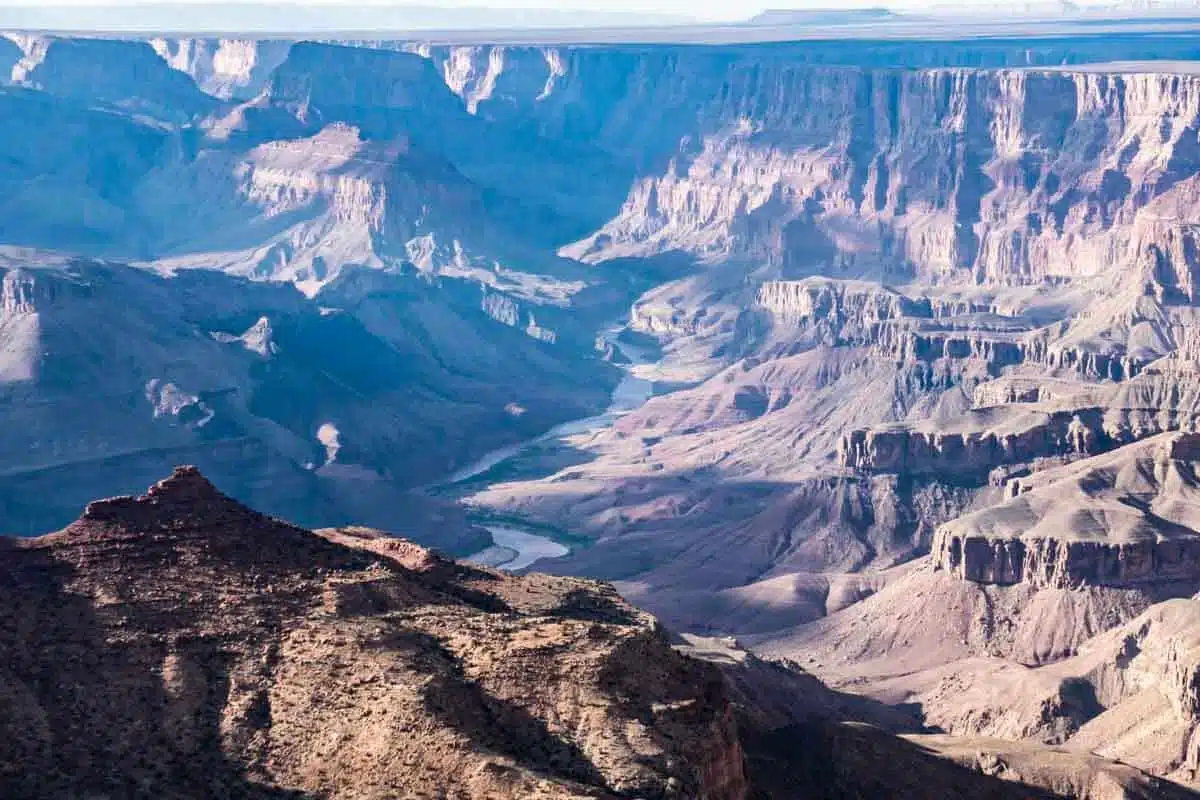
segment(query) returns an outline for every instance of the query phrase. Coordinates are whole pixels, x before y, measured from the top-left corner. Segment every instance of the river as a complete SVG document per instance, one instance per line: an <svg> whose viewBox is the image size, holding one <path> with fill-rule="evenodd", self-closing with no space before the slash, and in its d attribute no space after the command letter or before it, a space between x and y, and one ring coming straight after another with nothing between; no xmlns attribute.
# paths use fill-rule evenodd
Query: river
<svg viewBox="0 0 1200 800"><path fill-rule="evenodd" d="M655 362L645 350L618 340L626 325L620 323L605 329L600 336L629 363L621 365L626 373L613 391L608 408L601 414L560 424L539 437L492 451L452 475L443 485L450 486L462 483L485 473L539 443L576 435L600 431L611 426L621 417L645 404L653 395L654 383L644 375L654 369ZM570 553L569 548L541 534L511 523L482 525L492 534L493 546L471 556L467 560L486 565L514 571L526 568L541 559L562 558Z"/></svg>

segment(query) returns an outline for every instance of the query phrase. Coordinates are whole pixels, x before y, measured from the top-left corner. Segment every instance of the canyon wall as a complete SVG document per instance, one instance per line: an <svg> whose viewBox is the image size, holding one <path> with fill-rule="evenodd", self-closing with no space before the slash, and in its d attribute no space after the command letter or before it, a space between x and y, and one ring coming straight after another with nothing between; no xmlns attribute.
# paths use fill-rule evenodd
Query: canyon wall
<svg viewBox="0 0 1200 800"><path fill-rule="evenodd" d="M967 581L990 584L1028 584L1036 588L1066 589L1093 586L1129 588L1158 583L1195 582L1200 574L1200 504L1195 463L1200 457L1200 434L1167 434L1113 452L1016 481L1012 499L942 525L934 535L933 567Z"/></svg>
<svg viewBox="0 0 1200 800"><path fill-rule="evenodd" d="M1163 297L1190 299L1196 268L1189 212L1196 202L1200 78L1188 75L956 70L890 71L755 64L728 66L720 86L696 92L700 112L680 132L685 142L662 174L640 178L617 216L596 235L564 251L589 261L683 250L705 259L735 259L774 265L787 276L813 273L930 282L961 281L1004 285L1087 278L1136 264L1122 279L1152 282Z"/></svg>
<svg viewBox="0 0 1200 800"><path fill-rule="evenodd" d="M605 455L571 467L545 495L513 489L504 509L612 539L564 560L563 567L631 579L654 569L685 589L733 588L793 571L858 570L891 565L926 551L935 525L1014 485L1009 478L1107 452L1163 431L1190 430L1200 410L1196 380L1164 364L1197 321L1200 76L1151 64L1095 65L1102 58L1187 54L1183 40L1095 43L979 43L977 57L958 45L832 43L746 47L452 47L415 42L301 43L217 39L79 40L30 36L6 38L9 85L0 88L8 135L0 142L3 242L113 260L77 270L111 304L108 282L150 270L163 277L125 304L145 328L118 329L99 302L31 300L29 278L46 253L15 257L4 290L4 365L22 414L45 400L71 368L129 402L121 440L237 449L220 430L266 440L304 484L349 470L409 489L434 480L491 448L602 407L616 375L593 354L594 331L632 307L632 326L660 346L659 396L589 444ZM115 440L46 425L40 457L13 468L76 468L117 454ZM74 316L155 348L118 365L58 332L75 330ZM254 293L252 284L279 290L226 314L198 313L210 292ZM632 562L624 534L661 534ZM714 557L736 530L745 561ZM172 369L171 348L195 354L196 370ZM336 464L319 432L336 428ZM153 312L186 302L174 322ZM258 467L233 477L254 485ZM324 376L351 351L353 363Z"/></svg>
<svg viewBox="0 0 1200 800"><path fill-rule="evenodd" d="M1057 52L1053 43L1029 50L1019 69L1001 57L995 67L918 65L915 45L878 59L863 45L827 59L794 45L715 48L450 47L373 41L378 47L415 51L423 60L377 50L265 41L156 39L136 58L159 56L216 97L246 97L260 89L297 113L318 112L328 119L353 120L373 136L395 127L398 112L428 115L434 135L462 138L449 124L488 137L462 116L484 120L510 140L514 130L607 159L612 185L589 187L624 202L587 212L600 230L563 249L565 255L591 261L683 251L699 258L767 263L790 276L818 273L888 280L957 281L1004 285L1093 277L1133 264L1122 277L1168 300L1192 299L1198 266L1189 210L1197 201L1196 173L1200 151L1200 76L1156 70L1152 62L1137 67L1047 66L1100 56ZM108 53L119 44L53 41L21 77L27 85L107 97L125 84L132 52ZM199 111L199 102L164 77L143 91L144 102ZM99 65L87 81L70 78L83 62ZM445 85L438 93L422 63ZM470 161L465 144L457 148L456 161ZM456 93L464 116L446 101Z"/></svg>

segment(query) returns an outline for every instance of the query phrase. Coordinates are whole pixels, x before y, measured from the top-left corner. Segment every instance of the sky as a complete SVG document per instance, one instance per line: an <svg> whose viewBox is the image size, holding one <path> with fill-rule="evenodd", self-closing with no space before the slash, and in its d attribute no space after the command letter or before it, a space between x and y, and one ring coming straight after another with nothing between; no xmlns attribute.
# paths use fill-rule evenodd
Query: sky
<svg viewBox="0 0 1200 800"><path fill-rule="evenodd" d="M766 8L792 7L847 8L878 7L886 4L877 0L827 0L823 2L761 2L738 0L503 0L415 0L409 2L397 2L393 0L288 0L286 2L325 6L350 5L387 5L392 6L415 5L449 7L540 8L644 12L675 14L705 20L738 20L747 18ZM39 6L44 5L98 7L109 5L133 5L139 0L0 0L0 6ZM143 0L147 2L190 4L224 3L232 0ZM265 0L243 0L250 3L261 4Z"/></svg>

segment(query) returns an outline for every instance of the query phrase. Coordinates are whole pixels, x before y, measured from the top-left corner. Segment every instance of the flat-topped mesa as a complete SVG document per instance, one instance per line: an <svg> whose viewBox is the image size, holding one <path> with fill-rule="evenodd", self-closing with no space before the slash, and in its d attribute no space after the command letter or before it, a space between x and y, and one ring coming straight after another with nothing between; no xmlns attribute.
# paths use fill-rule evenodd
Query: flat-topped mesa
<svg viewBox="0 0 1200 800"><path fill-rule="evenodd" d="M328 112L332 109L351 107L368 116L382 112L421 111L431 114L466 115L460 99L453 94L430 62L414 54L306 42L293 45L265 88L273 102L294 106L306 115L310 112Z"/></svg>
<svg viewBox="0 0 1200 800"><path fill-rule="evenodd" d="M798 323L827 319L836 322L862 324L897 320L903 318L939 320L987 315L998 317L1011 316L1011 310L994 303L981 303L954 297L930 296L911 297L881 284L864 280L839 279L820 276L815 276L796 280L773 280L764 282L758 289L756 303L780 319ZM989 325L975 322L968 327L987 329Z"/></svg>
<svg viewBox="0 0 1200 800"><path fill-rule="evenodd" d="M123 39L88 38L74 39L53 37L42 40L40 44L30 43L30 49L20 71L20 77L29 85L53 94L129 107L152 110L182 121L210 111L217 105L215 99L201 91L189 77L169 67L148 43Z"/></svg>
<svg viewBox="0 0 1200 800"><path fill-rule="evenodd" d="M1091 586L1126 588L1165 583L1194 582L1200 585L1200 478L1195 467L1200 459L1200 434L1166 434L1099 456L1037 474L1022 481L1019 494L1008 501L941 525L933 540L933 566L966 581L988 584L1028 584L1041 588L1075 588Z"/></svg>
<svg viewBox="0 0 1200 800"><path fill-rule="evenodd" d="M829 345L868 347L883 358L917 364L968 362L985 370L987 375L998 376L1007 368L1029 363L1074 372L1088 379L1124 380L1137 376L1153 358L1131 355L1121 346L1109 349L1053 340L1016 310L993 303L978 303L959 298L911 297L882 285L867 281L811 277L799 280L766 281L757 291L756 306L770 315L772 324L783 333L799 333ZM947 386L957 381L953 371L939 370L933 385Z"/></svg>
<svg viewBox="0 0 1200 800"><path fill-rule="evenodd" d="M1058 379L1041 376L1002 376L1002 377L976 385L972 393L972 405L975 409L1018 404L1056 404L1062 406L1090 407L1102 405L1101 398L1111 395L1111 387L1103 386L1064 379Z"/></svg>

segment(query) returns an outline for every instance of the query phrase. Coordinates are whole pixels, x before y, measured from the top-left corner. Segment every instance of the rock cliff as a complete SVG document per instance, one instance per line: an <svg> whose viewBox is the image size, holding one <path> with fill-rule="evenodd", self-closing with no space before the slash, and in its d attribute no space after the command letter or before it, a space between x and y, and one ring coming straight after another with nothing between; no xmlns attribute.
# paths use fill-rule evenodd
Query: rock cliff
<svg viewBox="0 0 1200 800"><path fill-rule="evenodd" d="M795 272L836 271L865 275L912 274L923 279L1008 284L1093 276L1141 259L1169 286L1190 286L1193 267L1178 242L1190 235L1184 208L1192 194L1194 124L1199 96L1194 76L1153 73L1103 74L1087 71L894 71L803 66L772 61L741 64L736 59L711 73L720 83L707 92L684 79L685 62L653 83L655 93L694 92L700 109L679 126L685 147L674 153L667 174L639 180L618 216L596 236L566 251L590 260L682 249L701 257L766 261ZM778 92L773 103L758 100L762 85Z"/></svg>
<svg viewBox="0 0 1200 800"><path fill-rule="evenodd" d="M1017 480L1013 499L940 526L933 542L933 565L967 581L1002 584L1027 583L1035 587L1074 588L1085 586L1130 587L1153 582L1195 581L1200 574L1200 510L1195 505L1198 496L1195 463L1200 456L1200 437L1194 434L1168 434L1100 456Z"/></svg>
<svg viewBox="0 0 1200 800"><path fill-rule="evenodd" d="M219 99L249 100L258 94L274 69L286 59L292 44L282 41L267 41L255 39L157 38L149 41L156 53L171 67L190 76L200 89Z"/></svg>

